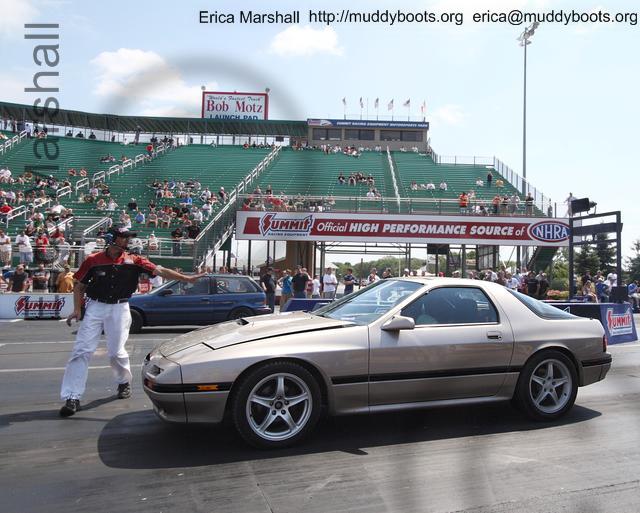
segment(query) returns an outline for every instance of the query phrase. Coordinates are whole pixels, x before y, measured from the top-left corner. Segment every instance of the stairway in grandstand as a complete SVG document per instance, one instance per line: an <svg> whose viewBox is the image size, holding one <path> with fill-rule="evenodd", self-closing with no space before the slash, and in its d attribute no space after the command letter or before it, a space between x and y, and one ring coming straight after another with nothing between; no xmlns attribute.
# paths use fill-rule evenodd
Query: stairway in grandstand
<svg viewBox="0 0 640 513"><path fill-rule="evenodd" d="M558 247L548 247L540 246L535 249L533 254L527 265L527 269L537 272L546 271L551 266L553 259L558 251Z"/></svg>
<svg viewBox="0 0 640 513"><path fill-rule="evenodd" d="M358 158L340 153L327 154L319 150L295 150L284 148L277 159L260 177L259 184L263 192L271 184L274 194L284 193L291 198L299 194L305 196L315 196L319 199L333 196L336 201L336 205L342 208L358 207L362 210L380 211L388 208L388 199L395 198L392 180L386 160L386 153L364 151ZM369 188L364 182L351 187L347 183L339 184L338 177L341 172L347 179L351 173L362 172L365 176L372 175L375 180L375 186L385 200L373 200L366 197Z"/></svg>

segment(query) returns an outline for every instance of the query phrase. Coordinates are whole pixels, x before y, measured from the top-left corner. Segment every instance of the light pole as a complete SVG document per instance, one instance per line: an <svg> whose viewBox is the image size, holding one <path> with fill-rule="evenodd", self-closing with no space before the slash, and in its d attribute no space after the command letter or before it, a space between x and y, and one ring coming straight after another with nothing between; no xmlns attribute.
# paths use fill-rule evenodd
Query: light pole
<svg viewBox="0 0 640 513"><path fill-rule="evenodd" d="M516 39L520 42L520 46L524 48L524 69L523 92L523 161L522 172L523 176L522 193L525 194L528 192L528 188L526 166L526 103L527 81L527 46L531 43L530 39L534 34L539 25L537 21L525 29L521 35Z"/></svg>

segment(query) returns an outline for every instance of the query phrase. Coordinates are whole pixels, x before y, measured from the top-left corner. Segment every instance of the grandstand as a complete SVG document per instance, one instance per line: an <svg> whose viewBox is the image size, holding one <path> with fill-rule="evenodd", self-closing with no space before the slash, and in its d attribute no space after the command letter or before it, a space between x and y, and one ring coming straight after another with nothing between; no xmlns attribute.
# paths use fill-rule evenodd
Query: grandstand
<svg viewBox="0 0 640 513"><path fill-rule="evenodd" d="M274 194L282 193L289 197L300 196L316 198L320 201L331 196L338 202L338 206L347 210L389 210L389 198L396 198L385 153L366 151L357 158L341 153L328 153L318 150L298 150L286 149L281 152L279 158L260 176L259 185L263 192L271 184ZM369 199L366 195L370 188L364 181L355 185L340 184L337 177L342 173L346 180L353 173L361 173L366 176L373 176L374 185L382 197L378 200Z"/></svg>
<svg viewBox="0 0 640 513"><path fill-rule="evenodd" d="M473 191L475 199L471 202L471 206L484 204L488 209L497 193L501 197L517 194L524 200L520 192L491 166L467 164L436 164L431 155L397 151L392 153L398 178L398 183L402 196L408 199L411 205L410 211L415 212L459 213L458 202L458 196L463 192L469 193ZM431 181L436 186L436 190L430 190L420 187L416 190L412 190L411 185L412 181L421 186ZM493 176L493 183L488 187L485 179L489 170ZM525 204L522 200L516 214L525 214ZM441 190L438 187L441 182L447 182L447 191ZM533 213L537 215L543 215L541 209L536 207ZM476 186L476 180L482 180L484 185ZM499 180L503 182L499 188L496 183L500 184Z"/></svg>
<svg viewBox="0 0 640 513"><path fill-rule="evenodd" d="M175 220L170 227L147 226L133 222L133 228L144 240L152 231L160 241L160 248L153 256L169 257L165 264L190 269L211 251L218 249L233 232L235 210L251 205L265 208L261 198L254 204L243 204L243 198L256 196L253 192L259 187L264 193L269 188L284 200L281 209L346 211L351 212L459 214L458 194L474 191L475 199L471 206L483 204L489 208L495 195L510 196L526 188L517 175L501 173L496 160L479 163L445 163L433 153L427 142L428 123L403 123L410 128L398 131L379 129L370 121L366 130L319 128L310 122L286 121L231 121L107 116L61 111L67 125L57 132L89 126L107 140L114 136L130 137L133 127L143 134L142 141L157 133L180 133L188 145L170 148L156 145L151 159L145 149L147 142L135 145L52 135L42 140L18 138L8 132L0 154L0 165L12 169L14 179L29 170L35 175L52 176L61 183L68 179L70 188L45 191L74 213L74 227L65 233L78 243L90 240L110 216L115 222L133 197L147 216L149 202L155 202L159 210L162 206L179 207L183 200L174 190L173 197L158 197L153 183L198 181L200 190L183 189L191 194L194 206L202 207L201 193L206 186L215 197L222 186L231 197L229 202L214 202L210 217L200 224L203 234L187 242L194 248L179 255L172 255L171 233L179 222ZM111 212L96 208L101 196L87 198L90 186L105 183L118 208ZM33 115L30 109L0 103L0 117ZM364 180L349 186L348 179L353 173L373 178L377 197L367 197L371 184ZM24 215L6 222L12 236L24 226L27 208L22 207ZM37 169L48 161L34 157L34 149L44 153L46 144L48 153L56 153L50 167ZM234 145L192 144L199 133L202 139L218 141L230 137ZM0 190L29 191L33 183L0 184ZM539 267L549 261L554 252L548 250L535 252ZM543 215L546 198L537 194L534 215ZM491 187L475 185L477 180L485 180L490 169L495 179ZM412 185L435 183L435 191ZM436 188L442 180L449 186L445 192ZM344 140L350 137L363 137L367 142ZM101 157L112 155L116 161L102 162ZM516 214L525 215L523 200ZM408 149L403 142L406 138L414 146ZM86 170L86 177L78 175L81 168ZM338 175L345 176L345 183L339 183ZM70 176L69 169L76 169L76 176ZM136 212L128 212L133 220ZM276 140L283 146L276 149ZM293 201L301 196L304 202Z"/></svg>

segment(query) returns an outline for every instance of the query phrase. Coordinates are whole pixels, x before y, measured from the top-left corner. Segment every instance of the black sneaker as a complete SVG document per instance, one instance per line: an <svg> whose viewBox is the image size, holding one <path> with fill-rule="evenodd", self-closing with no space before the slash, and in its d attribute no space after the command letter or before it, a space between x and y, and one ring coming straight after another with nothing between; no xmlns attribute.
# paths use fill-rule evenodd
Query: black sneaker
<svg viewBox="0 0 640 513"><path fill-rule="evenodd" d="M59 413L61 417L69 417L75 414L80 408L80 401L77 399L67 399L65 405L61 408Z"/></svg>
<svg viewBox="0 0 640 513"><path fill-rule="evenodd" d="M120 399L127 399L131 397L131 387L129 383L125 383L123 384L119 384L118 386L117 397Z"/></svg>

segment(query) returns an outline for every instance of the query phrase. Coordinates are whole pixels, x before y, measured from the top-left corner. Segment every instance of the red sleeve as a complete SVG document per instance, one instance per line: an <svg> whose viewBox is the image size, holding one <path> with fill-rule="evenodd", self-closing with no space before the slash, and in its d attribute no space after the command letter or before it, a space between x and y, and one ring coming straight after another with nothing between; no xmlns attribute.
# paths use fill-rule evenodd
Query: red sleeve
<svg viewBox="0 0 640 513"><path fill-rule="evenodd" d="M89 255L82 263L78 270L74 274L74 278L80 282L84 284L88 284L89 275L89 271L92 266L92 262L93 258Z"/></svg>
<svg viewBox="0 0 640 513"><path fill-rule="evenodd" d="M134 261L136 265L144 269L146 272L151 273L155 270L157 266L144 257L137 255Z"/></svg>

